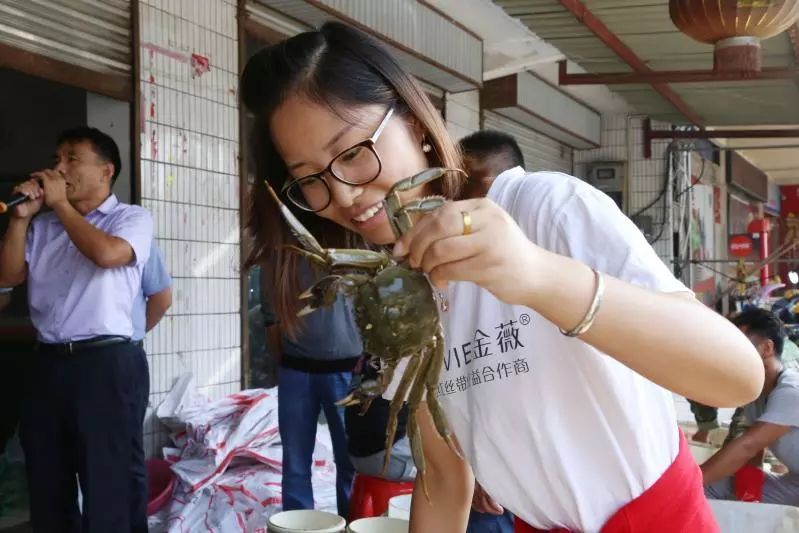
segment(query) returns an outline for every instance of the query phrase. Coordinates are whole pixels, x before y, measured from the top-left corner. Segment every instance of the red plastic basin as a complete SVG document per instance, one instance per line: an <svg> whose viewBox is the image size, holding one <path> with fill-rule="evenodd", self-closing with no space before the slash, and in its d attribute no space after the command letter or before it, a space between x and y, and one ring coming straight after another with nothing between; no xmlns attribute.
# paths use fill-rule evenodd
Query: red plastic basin
<svg viewBox="0 0 799 533"><path fill-rule="evenodd" d="M151 459L146 462L148 474L149 488L147 512L148 516L157 513L170 499L176 482L176 478L170 467L170 463L162 459Z"/></svg>

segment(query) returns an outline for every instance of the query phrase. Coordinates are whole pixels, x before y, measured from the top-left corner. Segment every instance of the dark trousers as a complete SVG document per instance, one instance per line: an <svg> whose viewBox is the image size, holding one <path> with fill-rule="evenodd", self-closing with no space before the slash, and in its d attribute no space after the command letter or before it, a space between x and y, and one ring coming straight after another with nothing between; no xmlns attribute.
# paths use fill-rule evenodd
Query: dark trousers
<svg viewBox="0 0 799 533"><path fill-rule="evenodd" d="M143 447L143 420L149 395L149 374L144 350L136 344L119 344L70 355L49 353L43 347L38 350L34 364L31 394L23 411L20 432L29 480L31 523L34 532L146 532L147 479ZM77 501L78 479L82 496L82 514Z"/></svg>
<svg viewBox="0 0 799 533"><path fill-rule="evenodd" d="M29 395L30 378L32 370L31 354L33 342L0 339L0 354L2 358L2 371L0 371L0 456L4 452L8 442L17 431L20 420L23 400Z"/></svg>

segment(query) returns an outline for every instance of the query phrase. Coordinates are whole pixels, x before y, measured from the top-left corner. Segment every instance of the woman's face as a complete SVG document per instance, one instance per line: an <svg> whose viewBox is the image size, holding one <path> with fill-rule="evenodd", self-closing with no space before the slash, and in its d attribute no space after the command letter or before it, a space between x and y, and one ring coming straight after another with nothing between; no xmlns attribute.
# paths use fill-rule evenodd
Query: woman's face
<svg viewBox="0 0 799 533"><path fill-rule="evenodd" d="M370 105L348 110L347 116L357 116L357 121L347 122L326 106L315 103L300 95L288 97L276 110L269 121L273 141L289 172L289 179L297 179L323 171L337 155L373 136L389 109L380 105ZM377 178L367 184L359 185L346 184L327 174L323 175L332 196L329 205L317 214L362 235L367 240L376 244L389 244L395 240L381 203L390 189L396 182L428 168L428 162L421 148L422 137L403 118L395 113L388 121L374 147L383 165ZM426 192L424 187L402 194L403 202L422 196Z"/></svg>

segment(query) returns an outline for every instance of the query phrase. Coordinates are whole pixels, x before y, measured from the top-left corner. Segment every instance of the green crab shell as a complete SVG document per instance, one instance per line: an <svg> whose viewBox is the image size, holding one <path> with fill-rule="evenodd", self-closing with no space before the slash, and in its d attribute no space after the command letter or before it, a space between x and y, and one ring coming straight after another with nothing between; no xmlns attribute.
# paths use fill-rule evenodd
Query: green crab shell
<svg viewBox="0 0 799 533"><path fill-rule="evenodd" d="M355 318L360 329L365 351L386 360L398 359L411 354L417 353L428 344L438 331L439 319L437 305L430 285L423 273L400 265L385 267L370 280L360 287L355 299Z"/></svg>

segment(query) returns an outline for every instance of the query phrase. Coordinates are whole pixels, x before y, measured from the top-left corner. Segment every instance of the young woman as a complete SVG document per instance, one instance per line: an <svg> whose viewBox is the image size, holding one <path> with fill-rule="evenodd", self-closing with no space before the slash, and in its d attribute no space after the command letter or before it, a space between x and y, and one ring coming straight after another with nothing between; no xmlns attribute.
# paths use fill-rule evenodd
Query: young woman
<svg viewBox="0 0 799 533"><path fill-rule="evenodd" d="M528 174L518 167L498 175L486 199L457 200L461 183L457 173L407 193L407 200L437 193L454 200L418 219L412 231L396 243L380 203L393 183L431 166L458 168L459 155L440 117L418 84L377 41L347 26L330 22L317 31L304 33L257 53L248 63L240 85L244 101L256 118L254 149L258 165L248 225L256 241L250 264L273 256L281 266L275 279L276 308L284 327L293 325L301 288L292 274L295 259L281 248L293 240L260 179L267 179L324 246L386 245L424 271L441 291L447 291L449 306L443 317L448 352L439 388L441 402L465 459L458 458L437 434L425 405L417 411L426 459L430 501L415 496L410 527L413 532L464 532L471 500L474 474L487 493L521 520L520 530L683 532L699 533L717 530L702 492L701 476L677 428L670 390L714 406L742 405L759 395L764 371L750 342L731 324L699 303L670 273L639 232L609 198L574 177L555 173Z"/></svg>

